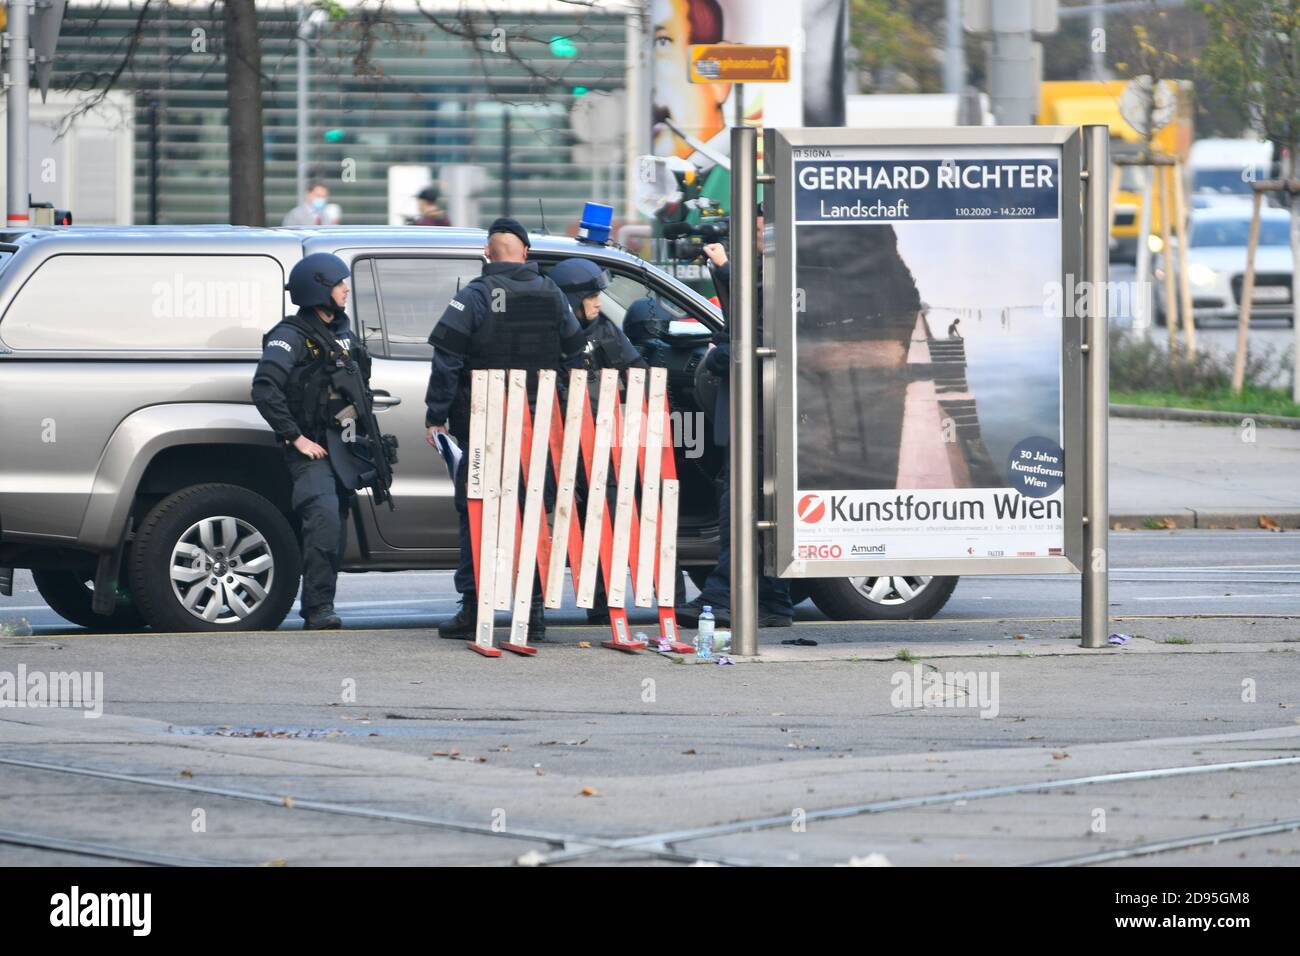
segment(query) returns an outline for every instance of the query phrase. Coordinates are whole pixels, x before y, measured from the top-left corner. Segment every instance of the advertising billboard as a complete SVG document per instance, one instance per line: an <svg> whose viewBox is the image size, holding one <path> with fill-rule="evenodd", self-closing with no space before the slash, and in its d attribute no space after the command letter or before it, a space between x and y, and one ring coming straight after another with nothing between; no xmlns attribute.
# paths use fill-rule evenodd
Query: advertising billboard
<svg viewBox="0 0 1300 956"><path fill-rule="evenodd" d="M1080 148L1076 129L1042 127L923 130L777 130L774 136L776 242L765 263L765 343L777 350L766 427L771 514L777 519L777 547L766 550L777 574L812 577L861 573L955 574L1078 571L1082 500L1077 470L1081 437L1080 313L1073 298L1080 269Z"/></svg>

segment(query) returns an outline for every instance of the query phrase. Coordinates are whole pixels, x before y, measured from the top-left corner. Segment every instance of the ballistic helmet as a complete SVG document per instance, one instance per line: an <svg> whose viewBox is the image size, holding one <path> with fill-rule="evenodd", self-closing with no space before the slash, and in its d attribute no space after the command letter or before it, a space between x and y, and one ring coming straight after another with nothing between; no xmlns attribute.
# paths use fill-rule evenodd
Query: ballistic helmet
<svg viewBox="0 0 1300 956"><path fill-rule="evenodd" d="M576 316L583 322L583 315L581 304L584 299L607 288L609 284L609 278L605 270L589 260L580 258L570 258L560 262L550 271L550 277L565 294Z"/></svg>
<svg viewBox="0 0 1300 956"><path fill-rule="evenodd" d="M337 256L327 253L314 253L300 260L291 270L286 288L293 303L301 307L319 307L334 308L331 296L332 289L340 282L348 278L350 273L346 264Z"/></svg>

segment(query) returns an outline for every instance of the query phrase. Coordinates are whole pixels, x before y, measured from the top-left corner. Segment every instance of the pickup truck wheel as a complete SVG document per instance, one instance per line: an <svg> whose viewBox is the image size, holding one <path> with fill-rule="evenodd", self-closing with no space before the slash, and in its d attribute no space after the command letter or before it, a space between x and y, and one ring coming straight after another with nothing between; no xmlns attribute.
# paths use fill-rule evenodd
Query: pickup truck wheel
<svg viewBox="0 0 1300 956"><path fill-rule="evenodd" d="M927 619L935 616L947 602L956 586L959 577L894 576L884 577L862 577L812 580L808 583L811 596L818 609L834 620L884 620Z"/></svg>
<svg viewBox="0 0 1300 956"><path fill-rule="evenodd" d="M93 576L85 576L75 571L61 570L33 570L32 574L37 590L53 611L73 623L94 631L130 631L144 629L145 621L124 588L120 588L116 607L110 615L99 615L93 609Z"/></svg>
<svg viewBox="0 0 1300 956"><path fill-rule="evenodd" d="M129 565L132 591L144 616L157 631L217 631L270 630L279 627L294 602L301 569L300 553L294 532L284 515L264 497L234 484L208 484L189 487L164 499L147 515L136 532Z"/></svg>

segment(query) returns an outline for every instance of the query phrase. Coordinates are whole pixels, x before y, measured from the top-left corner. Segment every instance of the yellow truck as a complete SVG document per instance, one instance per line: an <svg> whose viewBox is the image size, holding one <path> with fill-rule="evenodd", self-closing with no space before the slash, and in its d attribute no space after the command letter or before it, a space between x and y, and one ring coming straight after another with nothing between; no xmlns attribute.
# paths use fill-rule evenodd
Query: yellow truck
<svg viewBox="0 0 1300 956"><path fill-rule="evenodd" d="M1109 127L1112 157L1139 154L1144 144L1143 138L1120 114L1119 101L1127 80L1108 81L1048 81L1041 84L1037 123L1048 125L1071 125L1104 124ZM1132 260L1136 255L1142 200L1142 181L1140 167L1118 166L1119 188L1115 201L1111 242L1114 258ZM1176 95L1175 117L1152 138L1152 150L1186 161L1193 138L1192 84L1188 81L1164 80ZM1160 235L1162 214L1158 180L1153 183L1151 232Z"/></svg>

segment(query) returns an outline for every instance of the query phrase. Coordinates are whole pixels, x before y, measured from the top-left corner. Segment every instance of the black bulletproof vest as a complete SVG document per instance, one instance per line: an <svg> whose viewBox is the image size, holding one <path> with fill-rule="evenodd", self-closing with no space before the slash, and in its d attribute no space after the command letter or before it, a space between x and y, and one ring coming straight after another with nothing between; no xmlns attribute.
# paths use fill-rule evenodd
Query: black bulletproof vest
<svg viewBox="0 0 1300 956"><path fill-rule="evenodd" d="M307 352L307 360L294 366L288 377L285 388L286 401L293 418L307 437L319 443L323 443L335 409L331 408L329 395L331 390L330 376L347 357L330 330L322 330L316 320L300 314L286 316L281 324L290 326L302 334ZM368 380L370 360L367 351L355 339L352 343L352 358L359 362L363 376ZM273 329L263 337L263 344L276 333Z"/></svg>
<svg viewBox="0 0 1300 956"><path fill-rule="evenodd" d="M520 280L500 274L482 276L480 280L486 288L488 307L479 326L472 335L465 365L470 369L526 369L532 371L558 368L561 352L561 322L565 307L561 292L549 282L539 282L535 275L530 279Z"/></svg>

